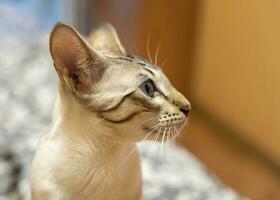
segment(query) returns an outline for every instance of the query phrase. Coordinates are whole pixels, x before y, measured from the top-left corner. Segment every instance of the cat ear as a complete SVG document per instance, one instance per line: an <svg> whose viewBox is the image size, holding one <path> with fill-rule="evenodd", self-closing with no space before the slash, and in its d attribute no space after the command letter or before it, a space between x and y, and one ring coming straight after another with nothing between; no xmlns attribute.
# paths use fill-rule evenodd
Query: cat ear
<svg viewBox="0 0 280 200"><path fill-rule="evenodd" d="M107 23L103 24L98 27L90 33L89 40L90 45L95 49L105 52L107 52L119 55L125 55L126 53L124 47L122 46L118 36L114 28L111 24Z"/></svg>
<svg viewBox="0 0 280 200"><path fill-rule="evenodd" d="M91 49L78 32L72 27L62 23L58 23L54 28L51 34L50 39L50 50L53 61L57 72L61 80L71 89L82 91L87 91L91 89L94 83L100 79L104 70L103 56L98 53L93 49Z"/></svg>

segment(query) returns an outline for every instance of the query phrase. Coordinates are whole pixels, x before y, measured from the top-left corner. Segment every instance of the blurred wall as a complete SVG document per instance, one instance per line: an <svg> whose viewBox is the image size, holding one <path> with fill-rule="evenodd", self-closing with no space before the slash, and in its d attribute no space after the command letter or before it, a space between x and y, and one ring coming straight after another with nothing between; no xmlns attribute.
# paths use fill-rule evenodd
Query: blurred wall
<svg viewBox="0 0 280 200"><path fill-rule="evenodd" d="M123 45L126 47L127 51L131 53L132 49L137 49L136 43L136 39L138 22L138 17L139 13L138 10L139 4L138 6L139 0L121 0L123 1L115 0L87 0L87 8L86 12L87 18L87 32L90 32L92 28L96 27L99 24L103 22L109 22L115 27Z"/></svg>
<svg viewBox="0 0 280 200"><path fill-rule="evenodd" d="M280 58L279 54L280 44L280 28L279 24L280 12L280 1L257 1L253 0L217 1L204 0L200 10L201 15L197 34L196 49L193 68L192 82L192 88L191 93L194 101L223 122L228 125L243 139L248 141L280 165L280 81L279 77L280 73Z"/></svg>
<svg viewBox="0 0 280 200"><path fill-rule="evenodd" d="M139 22L137 35L139 40L137 42L139 47L142 51L144 56L149 59L148 50L150 50L151 58L154 62L158 50L158 55L157 64L162 67L164 71L171 80L174 85L183 93L186 95L189 93L187 89L190 83L190 76L192 68L194 39L195 35L197 10L199 6L199 0L178 0L174 1L164 0L158 1L142 0L139 7Z"/></svg>

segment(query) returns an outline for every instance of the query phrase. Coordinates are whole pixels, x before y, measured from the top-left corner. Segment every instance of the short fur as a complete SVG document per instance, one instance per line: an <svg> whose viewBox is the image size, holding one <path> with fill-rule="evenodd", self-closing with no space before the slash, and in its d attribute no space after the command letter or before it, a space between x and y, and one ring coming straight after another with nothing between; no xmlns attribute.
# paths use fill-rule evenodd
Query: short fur
<svg viewBox="0 0 280 200"><path fill-rule="evenodd" d="M60 79L58 95L55 106L52 126L41 140L33 161L32 178L32 200L47 199L99 199L105 200L109 199L122 200L142 199L142 185L140 161L136 146L136 142L147 139L165 140L170 137L175 137L186 121L190 105L183 95L173 87L160 68L140 58L127 55L118 38L115 30L111 25L105 24L92 32L87 43L74 28L64 24L58 24L52 31L50 39L50 50L56 70ZM152 96L147 96L140 87L147 79L152 81L156 89Z"/></svg>

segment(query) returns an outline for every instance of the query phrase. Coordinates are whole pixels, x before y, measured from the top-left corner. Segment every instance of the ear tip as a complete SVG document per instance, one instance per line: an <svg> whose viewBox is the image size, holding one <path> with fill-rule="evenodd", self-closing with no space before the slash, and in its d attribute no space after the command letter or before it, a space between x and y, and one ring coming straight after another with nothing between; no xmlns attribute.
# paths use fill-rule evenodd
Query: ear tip
<svg viewBox="0 0 280 200"><path fill-rule="evenodd" d="M103 28L110 29L114 29L114 27L111 23L107 22L105 22L101 25Z"/></svg>
<svg viewBox="0 0 280 200"><path fill-rule="evenodd" d="M55 42L56 41L60 40L63 36L64 38L65 33L71 33L76 32L74 28L71 26L63 22L57 22L54 26L51 32L49 39L49 47L52 54L53 45Z"/></svg>
<svg viewBox="0 0 280 200"><path fill-rule="evenodd" d="M73 27L63 22L57 22L54 26L52 30L52 33L56 31L57 29L62 28L66 28L73 29Z"/></svg>
<svg viewBox="0 0 280 200"><path fill-rule="evenodd" d="M51 32L50 37L50 42L51 42L53 38L56 33L59 33L59 31L67 29L71 31L75 31L75 29L71 26L63 22L57 22L54 26Z"/></svg>
<svg viewBox="0 0 280 200"><path fill-rule="evenodd" d="M115 29L113 25L111 23L107 22L101 22L97 24L94 29L92 29L91 33L93 33L97 31L98 30L104 30L115 31Z"/></svg>
<svg viewBox="0 0 280 200"><path fill-rule="evenodd" d="M67 24L61 21L59 21L55 24L54 28L55 27L62 25L66 25Z"/></svg>

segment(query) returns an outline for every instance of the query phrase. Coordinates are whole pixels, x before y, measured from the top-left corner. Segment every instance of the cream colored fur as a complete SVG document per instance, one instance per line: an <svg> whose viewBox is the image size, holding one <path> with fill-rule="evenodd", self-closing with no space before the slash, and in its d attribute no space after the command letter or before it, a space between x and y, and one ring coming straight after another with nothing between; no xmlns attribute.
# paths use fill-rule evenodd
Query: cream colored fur
<svg viewBox="0 0 280 200"><path fill-rule="evenodd" d="M81 106L64 90L62 85L60 85L59 94L55 106L53 126L44 137L40 141L39 147L33 162L32 185L32 199L54 199L105 199L130 199L141 199L142 194L141 181L141 172L138 152L136 151L128 158L122 166L122 163L127 155L136 145L130 142L124 143L102 134L94 134L94 130L97 133L107 130L98 130L99 126L91 122L94 120L93 114L87 111ZM100 119L96 119L96 123Z"/></svg>
<svg viewBox="0 0 280 200"><path fill-rule="evenodd" d="M124 49L121 45L114 30L111 25L107 25L92 33L88 45L73 28L63 24L58 24L52 33L50 41L50 47L56 70L60 78L59 89L55 105L52 125L49 131L42 137L33 161L32 176L32 200L75 200L80 199L113 200L135 200L142 199L142 187L141 170L139 156L136 146L136 142L146 139L154 139L163 141L176 135L185 123L190 105L183 95L174 88L160 69L135 58L126 57ZM146 96L138 86L148 78L153 80L158 90L153 97Z"/></svg>

